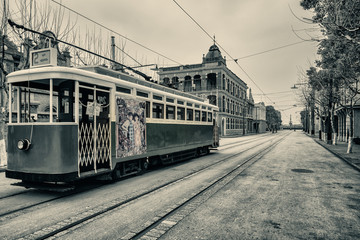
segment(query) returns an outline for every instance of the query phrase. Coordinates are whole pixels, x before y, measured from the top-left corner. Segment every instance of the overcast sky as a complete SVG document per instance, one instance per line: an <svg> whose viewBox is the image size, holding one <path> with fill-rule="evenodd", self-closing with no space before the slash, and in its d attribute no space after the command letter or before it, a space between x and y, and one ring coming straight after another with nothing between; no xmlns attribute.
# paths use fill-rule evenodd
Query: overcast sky
<svg viewBox="0 0 360 240"><path fill-rule="evenodd" d="M299 0L176 0L211 36L216 35L216 41L232 56L228 56L222 49L222 54L228 59L227 66L251 87L255 102L263 101L268 105L273 105L282 112L283 123L288 124L291 113L293 122L300 122L299 111L303 108L295 92L289 88L298 81L299 69L307 70L316 58L316 43L309 41L250 57L247 56L302 41L299 37L294 34L293 30L309 29L315 26L301 22L291 13L290 8L298 18L311 17L311 13L303 10L299 4ZM103 0L99 1L81 0L62 0L62 4L115 31L181 64L192 64L201 63L203 54L207 53L209 48L214 42L171 0ZM128 41L122 40L126 51L141 62L169 65L176 65L178 64L155 54ZM231 57L236 58L247 57L238 60L239 65L245 70L247 74L231 60ZM309 35L303 31L296 31L302 38L309 39ZM78 24L93 25L89 21L79 18ZM261 92L250 79L252 79L268 97L260 96ZM127 57L125 63L132 65L137 65ZM276 104L271 104L269 98ZM300 107L291 107L295 104Z"/></svg>

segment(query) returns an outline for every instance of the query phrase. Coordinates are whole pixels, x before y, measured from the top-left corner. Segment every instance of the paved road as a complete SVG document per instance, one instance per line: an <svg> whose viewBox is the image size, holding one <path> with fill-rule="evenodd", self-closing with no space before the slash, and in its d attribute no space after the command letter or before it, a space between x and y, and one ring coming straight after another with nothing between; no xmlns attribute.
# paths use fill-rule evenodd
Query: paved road
<svg viewBox="0 0 360 240"><path fill-rule="evenodd" d="M161 239L360 239L360 173L330 153L301 132L293 132L287 138L264 157L243 173L230 184L176 225L167 233Z"/></svg>

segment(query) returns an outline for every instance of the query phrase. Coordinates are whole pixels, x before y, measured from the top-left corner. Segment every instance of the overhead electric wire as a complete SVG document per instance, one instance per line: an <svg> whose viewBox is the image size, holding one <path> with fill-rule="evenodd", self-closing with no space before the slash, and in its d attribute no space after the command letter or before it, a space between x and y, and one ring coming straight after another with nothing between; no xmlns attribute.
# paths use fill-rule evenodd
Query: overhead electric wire
<svg viewBox="0 0 360 240"><path fill-rule="evenodd" d="M255 56L266 53L277 50L287 47L295 45L306 42L307 41L302 40L302 41L289 44L278 47L271 49L267 50L257 53L249 55L235 59L235 61L237 61L241 59L245 59L246 58Z"/></svg>
<svg viewBox="0 0 360 240"><path fill-rule="evenodd" d="M235 59L214 39L189 13L175 0L172 1L190 18L202 31L216 43L236 64L245 74L258 89L262 92L264 96L270 100L270 102L275 104L264 92L251 77L239 64L236 59Z"/></svg>
<svg viewBox="0 0 360 240"><path fill-rule="evenodd" d="M115 45L115 49L116 48L132 59L134 61L141 66L143 65L134 58L128 54L122 49L118 47Z"/></svg>
<svg viewBox="0 0 360 240"><path fill-rule="evenodd" d="M149 48L144 45L129 38L109 28L102 24L97 22L82 14L54 0L50 0L53 2L78 15L95 24L102 27L103 28L125 39L143 48L160 56L171 61L180 65L184 65L180 63L158 52Z"/></svg>
<svg viewBox="0 0 360 240"><path fill-rule="evenodd" d="M294 92L290 90L290 91L275 92L267 93L267 95L279 94L286 93L290 93ZM264 95L262 94L251 94L254 95Z"/></svg>
<svg viewBox="0 0 360 240"><path fill-rule="evenodd" d="M143 79L149 80L152 78L143 73L130 67L113 60L109 58L105 57L101 55L90 51L81 47L75 45L58 39L55 39L53 40L67 45L78 49L82 51L86 52L93 55L104 59L111 62L119 65L143 77L145 78ZM15 23L12 20L8 19L8 22L11 27L15 27L19 29L23 29L23 30L43 36L47 38L52 38L44 34L34 30Z"/></svg>

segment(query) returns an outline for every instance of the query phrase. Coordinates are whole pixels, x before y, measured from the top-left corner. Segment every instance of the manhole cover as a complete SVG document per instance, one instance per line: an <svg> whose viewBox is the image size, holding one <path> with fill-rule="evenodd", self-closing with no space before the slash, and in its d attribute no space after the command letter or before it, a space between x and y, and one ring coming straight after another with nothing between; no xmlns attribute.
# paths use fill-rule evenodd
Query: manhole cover
<svg viewBox="0 0 360 240"><path fill-rule="evenodd" d="M303 173L313 173L313 171L312 170L304 169L290 169L294 172Z"/></svg>

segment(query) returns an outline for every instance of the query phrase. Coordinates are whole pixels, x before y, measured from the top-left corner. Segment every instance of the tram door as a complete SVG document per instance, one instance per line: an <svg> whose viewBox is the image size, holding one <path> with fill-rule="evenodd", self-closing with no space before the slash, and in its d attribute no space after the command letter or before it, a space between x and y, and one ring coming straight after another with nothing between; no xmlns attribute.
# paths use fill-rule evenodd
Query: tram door
<svg viewBox="0 0 360 240"><path fill-rule="evenodd" d="M109 115L110 111L109 90L101 89L95 87L81 86L80 84L79 91L79 153L79 177L86 172L97 172L102 170L111 168L110 151L110 120Z"/></svg>

